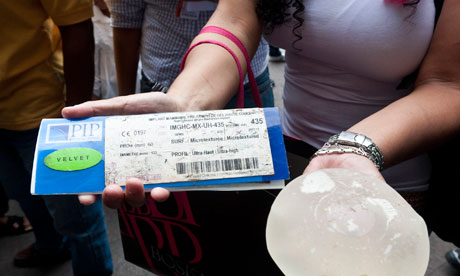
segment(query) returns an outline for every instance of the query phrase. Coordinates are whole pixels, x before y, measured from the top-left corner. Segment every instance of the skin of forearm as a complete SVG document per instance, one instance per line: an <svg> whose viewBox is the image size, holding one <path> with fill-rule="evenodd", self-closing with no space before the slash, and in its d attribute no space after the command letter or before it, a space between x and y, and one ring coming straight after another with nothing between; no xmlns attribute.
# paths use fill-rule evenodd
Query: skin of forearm
<svg viewBox="0 0 460 276"><path fill-rule="evenodd" d="M385 159L385 167L388 167L427 151L446 140L454 136L460 128L460 91L455 87L433 83L418 87L417 92L409 95L383 109L355 125L348 130L363 134L371 138L378 146L381 150ZM459 112L451 112L456 109Z"/></svg>
<svg viewBox="0 0 460 276"><path fill-rule="evenodd" d="M113 28L113 33L114 49L119 95L127 95L132 94L135 92L137 77L137 73L139 58L139 53L141 34L141 29L127 28Z"/></svg>
<svg viewBox="0 0 460 276"><path fill-rule="evenodd" d="M223 107L238 90L239 78L237 67L233 57L224 49L217 45L209 44L201 44L193 49L188 56L184 69L168 90L168 94L178 99L180 105L182 110L194 110L219 109ZM218 26L224 28L238 37L245 47L250 58L254 55L260 40L262 26L255 13L255 3L246 0L233 2L228 0L226 1L220 1L216 11L207 23L207 26ZM233 42L227 38L218 34L206 33L196 37L191 44L204 40L213 40L218 41L226 45L237 55L243 70L243 76L246 72L246 63L243 54Z"/></svg>
<svg viewBox="0 0 460 276"><path fill-rule="evenodd" d="M85 102L91 100L94 82L94 44L93 27L91 19L76 24L65 26L61 26L59 27L62 39L64 62L64 73L66 85L66 105L69 106Z"/></svg>
<svg viewBox="0 0 460 276"><path fill-rule="evenodd" d="M171 86L167 94L178 99L184 110L209 110L223 108L238 89L239 77L237 67L233 58L226 50L215 45L207 44L203 44L194 48L188 57L186 65L181 73ZM239 56L240 63L243 60L242 56Z"/></svg>

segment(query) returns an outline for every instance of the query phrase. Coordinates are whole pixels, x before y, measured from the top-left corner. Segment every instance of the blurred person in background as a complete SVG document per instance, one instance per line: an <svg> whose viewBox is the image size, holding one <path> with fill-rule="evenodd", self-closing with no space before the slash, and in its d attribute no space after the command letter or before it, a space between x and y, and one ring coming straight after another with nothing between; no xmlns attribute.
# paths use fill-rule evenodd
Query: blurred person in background
<svg viewBox="0 0 460 276"><path fill-rule="evenodd" d="M54 264L72 258L72 267L75 275L112 275L112 262L101 201L92 206L83 206L78 203L77 196L32 196L30 192L31 177L35 146L40 123L43 118L60 117L60 110L67 105L74 105L91 99L94 76L94 47L93 26L91 21L93 4L91 0L72 0L68 1L46 0L36 1L1 1L0 6L0 74L0 144L0 179L9 198L17 200L33 227L36 241L15 255L14 264L20 267L27 267Z"/></svg>

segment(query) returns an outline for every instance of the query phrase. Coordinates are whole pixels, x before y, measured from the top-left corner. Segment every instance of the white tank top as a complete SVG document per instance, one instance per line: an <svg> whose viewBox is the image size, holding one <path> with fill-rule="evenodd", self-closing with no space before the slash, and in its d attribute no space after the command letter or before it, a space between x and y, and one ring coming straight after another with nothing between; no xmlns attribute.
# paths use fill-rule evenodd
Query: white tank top
<svg viewBox="0 0 460 276"><path fill-rule="evenodd" d="M306 0L305 4L304 21L301 31L302 39L296 42L296 38L292 32L293 26L297 21L293 19L288 23L276 29L267 38L270 44L286 49L285 85L283 95L284 106L283 115L283 130L285 134L299 138L318 148L332 135L348 128L361 120L411 92L410 90L397 90L396 88L403 78L413 72L420 64L427 50L433 34L435 10L433 0L421 0L416 6L408 7L379 0ZM399 190L423 190L427 188L430 171L429 161L425 155L385 170L383 173L388 183Z"/></svg>

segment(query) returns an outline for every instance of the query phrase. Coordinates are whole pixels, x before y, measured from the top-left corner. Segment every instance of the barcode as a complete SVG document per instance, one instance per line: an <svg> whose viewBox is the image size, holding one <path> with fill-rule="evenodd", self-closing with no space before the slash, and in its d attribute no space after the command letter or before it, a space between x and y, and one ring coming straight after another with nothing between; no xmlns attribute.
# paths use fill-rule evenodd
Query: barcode
<svg viewBox="0 0 460 276"><path fill-rule="evenodd" d="M236 159L216 160L206 161L188 162L176 163L177 174L193 174L213 172L228 171L246 170L255 169L259 169L259 162L257 157L250 157L252 158Z"/></svg>

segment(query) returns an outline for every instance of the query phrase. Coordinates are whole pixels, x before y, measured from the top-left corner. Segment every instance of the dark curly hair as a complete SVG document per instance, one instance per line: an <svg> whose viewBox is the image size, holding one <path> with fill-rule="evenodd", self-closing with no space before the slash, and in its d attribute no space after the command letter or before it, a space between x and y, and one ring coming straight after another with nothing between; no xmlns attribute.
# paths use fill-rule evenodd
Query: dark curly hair
<svg viewBox="0 0 460 276"><path fill-rule="evenodd" d="M289 10L292 6L295 9L291 16L297 21L294 25L292 32L296 38L293 44L298 41L302 39L301 33L301 29L304 21L304 13L305 8L303 4L303 0L259 0L256 8L256 12L259 18L259 19L263 20L266 34L271 33L275 27L283 24L289 21L291 14Z"/></svg>

